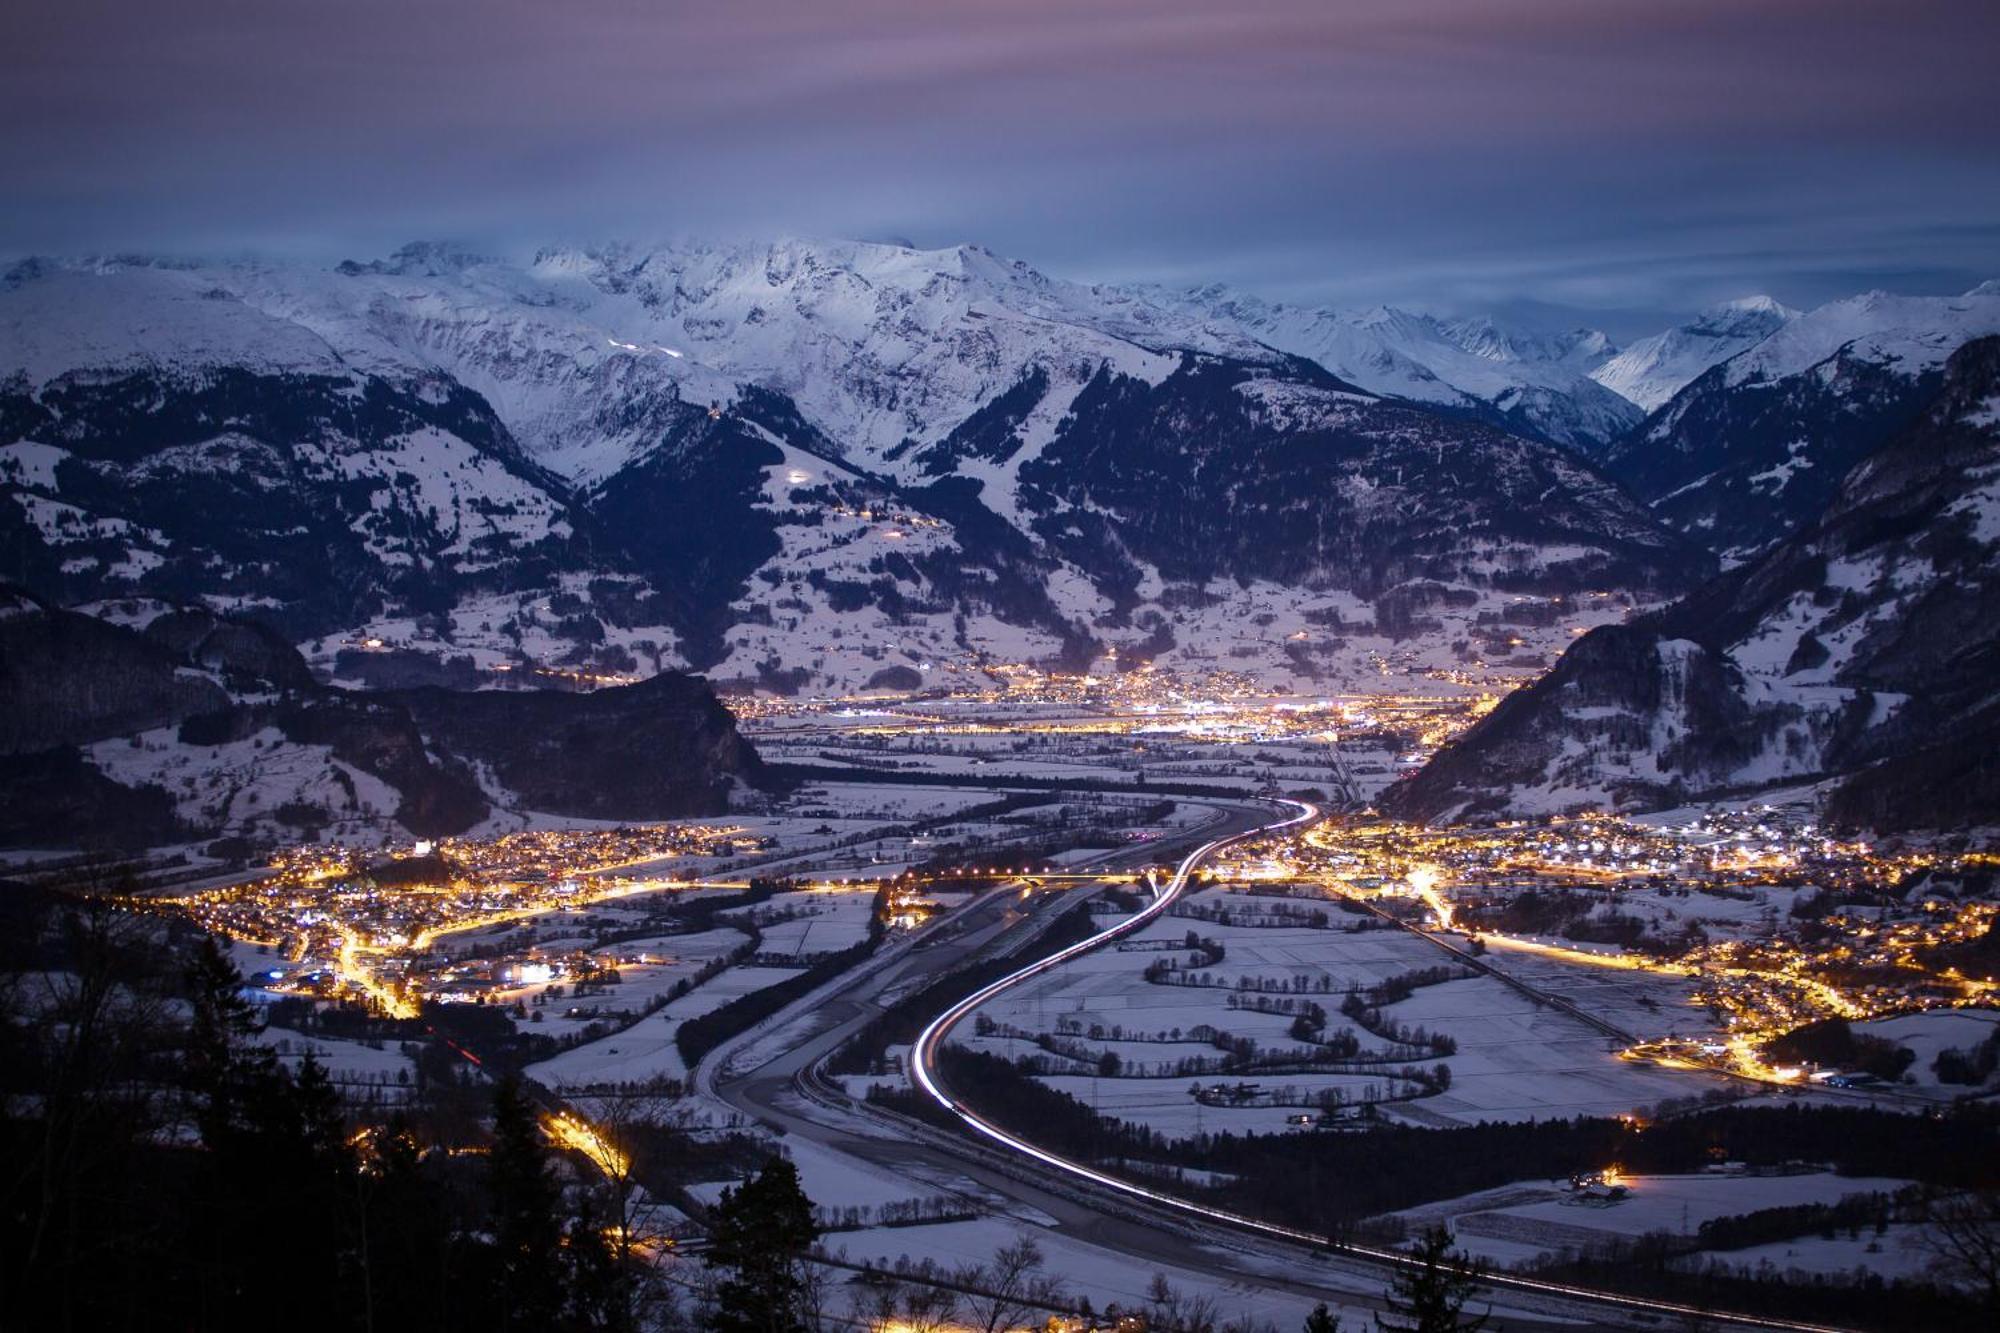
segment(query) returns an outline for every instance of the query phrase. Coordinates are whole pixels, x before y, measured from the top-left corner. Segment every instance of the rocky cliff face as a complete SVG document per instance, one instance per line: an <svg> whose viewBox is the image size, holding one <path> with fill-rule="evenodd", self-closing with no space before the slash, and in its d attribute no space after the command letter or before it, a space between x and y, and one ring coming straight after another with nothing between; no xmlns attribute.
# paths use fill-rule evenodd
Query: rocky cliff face
<svg viewBox="0 0 2000 1333"><path fill-rule="evenodd" d="M1659 807L1702 795L1775 783L1833 779L1827 808L1837 818L1882 829L2000 823L2000 774L1993 743L2000 735L2000 337L1967 342L1942 369L1934 396L1900 438L1850 470L1822 514L1805 530L1663 611L1583 637L1544 679L1517 693L1385 799L1389 810L1412 819L1468 819L1579 809Z"/></svg>
<svg viewBox="0 0 2000 1333"><path fill-rule="evenodd" d="M672 674L598 693L421 690L386 692L334 690L315 683L299 655L267 629L197 609L127 608L127 625L52 607L10 592L0 624L0 782L9 813L0 823L5 845L142 844L225 836L296 838L323 831L377 839L391 829L424 837L462 832L515 810L598 818L651 819L724 812L735 787L763 784L763 766L703 680Z"/></svg>

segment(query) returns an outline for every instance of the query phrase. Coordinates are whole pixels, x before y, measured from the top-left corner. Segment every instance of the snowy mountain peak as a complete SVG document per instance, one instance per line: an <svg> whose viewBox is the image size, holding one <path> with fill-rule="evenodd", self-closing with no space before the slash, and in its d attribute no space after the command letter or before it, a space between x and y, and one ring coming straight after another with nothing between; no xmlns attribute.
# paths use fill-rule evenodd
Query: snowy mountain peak
<svg viewBox="0 0 2000 1333"><path fill-rule="evenodd" d="M1642 417L1637 408L1588 379L1589 372L1614 350L1603 334L1588 330L1548 338L1510 331L1485 318L1443 319L1386 305L1349 310L1271 302L1215 285L1182 290L1138 288L1145 299L1199 316L1214 326L1232 326L1276 349L1317 362L1335 375L1366 390L1488 420L1511 430L1574 447L1594 449L1629 430Z"/></svg>
<svg viewBox="0 0 2000 1333"><path fill-rule="evenodd" d="M349 260L339 267L342 272L363 270L405 276L446 276L479 266L498 263L496 259L461 247L454 243L437 241L417 241L406 244L394 252L387 260L364 264Z"/></svg>
<svg viewBox="0 0 2000 1333"><path fill-rule="evenodd" d="M1651 412L1712 367L1746 351L1798 318L1800 314L1767 296L1756 295L1709 307L1687 323L1638 341L1593 371L1595 381Z"/></svg>
<svg viewBox="0 0 2000 1333"><path fill-rule="evenodd" d="M1730 383L1770 382L1805 371L1837 355L1880 364L1896 364L1909 374L1941 366L1953 351L1970 338L2000 331L2000 284L1988 282L1959 297L1912 297L1876 290L1822 305L1785 323L1751 351L1731 361L1727 371Z"/></svg>
<svg viewBox="0 0 2000 1333"><path fill-rule="evenodd" d="M1562 334L1541 336L1502 329L1486 316L1445 321L1429 321L1441 334L1467 352L1491 361L1514 364L1564 365L1575 362L1593 362L1616 353L1617 349L1608 336L1597 330L1581 329Z"/></svg>
<svg viewBox="0 0 2000 1333"><path fill-rule="evenodd" d="M230 286L199 270L93 261L72 264L34 259L13 268L5 282L6 301L0 307L0 380L19 373L35 384L76 371L111 372L148 368L187 372L215 366L274 368L324 374L344 373L345 367L333 348L311 331L247 306Z"/></svg>
<svg viewBox="0 0 2000 1333"><path fill-rule="evenodd" d="M1741 314L1755 316L1775 316L1786 321L1797 317L1800 312L1765 294L1756 294L1719 303L1704 312L1705 317L1725 317L1731 314Z"/></svg>
<svg viewBox="0 0 2000 1333"><path fill-rule="evenodd" d="M1907 427L1922 408L1948 358L1968 341L2000 331L2000 284L1955 297L1913 297L1875 291L1832 302L1788 319L1744 350L1692 379L1659 406L1642 429L1615 445L1604 459L1608 470L1671 525L1700 537L1729 560L1747 559L1819 512L1846 471ZM1720 349L1755 336L1754 326L1721 338L1683 329L1659 348L1662 364L1671 369L1677 354L1698 362Z"/></svg>
<svg viewBox="0 0 2000 1333"><path fill-rule="evenodd" d="M1718 338L1762 338L1798 318L1802 312L1765 295L1756 295L1719 303L1706 308L1681 328L1694 335Z"/></svg>

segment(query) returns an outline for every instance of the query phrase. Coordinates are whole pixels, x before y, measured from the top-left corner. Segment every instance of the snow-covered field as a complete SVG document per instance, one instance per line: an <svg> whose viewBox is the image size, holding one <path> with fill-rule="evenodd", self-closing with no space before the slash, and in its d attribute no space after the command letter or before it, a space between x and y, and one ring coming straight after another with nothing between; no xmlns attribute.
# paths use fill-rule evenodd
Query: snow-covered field
<svg viewBox="0 0 2000 1333"><path fill-rule="evenodd" d="M1816 1235L1727 1251L1706 1251L1681 1262L1686 1267L1716 1264L1754 1275L1771 1269L1788 1280L1809 1280L1814 1276L1850 1277L1860 1273L1892 1282L1901 1279L1921 1280L1928 1276L1936 1255L1928 1245L1926 1228L1913 1224L1891 1224L1881 1236L1865 1226L1857 1237L1843 1232L1831 1237Z"/></svg>
<svg viewBox="0 0 2000 1333"><path fill-rule="evenodd" d="M1173 803L1163 814L1155 810L1162 798L1141 793L1031 794L1021 807L1001 815L957 817L961 813L1017 794L1002 787L943 788L829 781L800 788L773 811L732 816L732 823L773 846L754 855L738 856L699 867L703 871L732 870L760 875L839 880L875 879L952 854L990 854L1039 848L1074 834L1108 847L1197 826L1214 818L1214 809L1200 803ZM770 759L787 757L762 742ZM1008 774L1033 771L1009 765ZM1079 776L1072 768L1059 776Z"/></svg>
<svg viewBox="0 0 2000 1333"><path fill-rule="evenodd" d="M1136 1265L1128 1255L1102 1248L1060 1232L1030 1230L1046 1257L1044 1273L1062 1278L1069 1299L1086 1298L1100 1311L1114 1303L1124 1309L1145 1308L1156 1273L1179 1293L1209 1297L1226 1318L1236 1322L1268 1321L1285 1330L1299 1326L1313 1302L1250 1280L1222 1284L1172 1265ZM1006 1218L984 1218L971 1221L891 1228L877 1227L830 1237L828 1250L849 1262L892 1266L900 1257L916 1261L927 1257L947 1266L990 1262L996 1250L1014 1242L1025 1228ZM1345 1327L1365 1327L1366 1310L1343 1307L1335 1300L1329 1308L1346 1319Z"/></svg>
<svg viewBox="0 0 2000 1333"><path fill-rule="evenodd" d="M1799 1204L1832 1204L1851 1194L1893 1193L1909 1182L1884 1178L1846 1177L1824 1172L1777 1176L1688 1175L1619 1177L1631 1193L1618 1202L1589 1201L1568 1190L1566 1182L1526 1181L1392 1214L1413 1227L1443 1222L1454 1232L1459 1248L1499 1266L1513 1266L1568 1249L1582 1249L1656 1232L1692 1236L1704 1221ZM1743 1250L1722 1255L1733 1264L1752 1252Z"/></svg>
<svg viewBox="0 0 2000 1333"><path fill-rule="evenodd" d="M762 940L760 952L767 956L805 957L843 950L865 939L873 913L873 895L865 892L830 890L808 890L777 895L750 915L758 921ZM767 919L781 914L789 919L764 924Z"/></svg>
<svg viewBox="0 0 2000 1333"><path fill-rule="evenodd" d="M685 1079L687 1071L673 1039L684 1016L663 1010L643 1018L626 1030L567 1050L550 1059L526 1067L524 1075L559 1090L601 1084L642 1083L661 1078Z"/></svg>
<svg viewBox="0 0 2000 1333"><path fill-rule="evenodd" d="M718 975L623 1030L574 1047L523 1071L530 1077L558 1088L607 1083L639 1083L658 1078L684 1079L688 1072L675 1045L674 1036L683 1021L714 1011L734 999L796 976L796 969L742 966L727 968Z"/></svg>
<svg viewBox="0 0 2000 1333"><path fill-rule="evenodd" d="M379 1089L383 1099L390 1102L401 1100L414 1076L414 1063L392 1042L378 1047L363 1042L312 1035L270 1026L257 1035L258 1043L273 1049L284 1063L295 1069L308 1057L316 1061L348 1096L366 1096L371 1089Z"/></svg>
<svg viewBox="0 0 2000 1333"><path fill-rule="evenodd" d="M1916 1057L1907 1073L1920 1085L1928 1087L1948 1087L1955 1091L1966 1091L1960 1087L1939 1084L1934 1064L1940 1051L1949 1049L1964 1050L1976 1047L2000 1030L2000 1010L1988 1009L1943 1010L1903 1015L1854 1025L1855 1032L1891 1040L1911 1050Z"/></svg>
<svg viewBox="0 0 2000 1333"><path fill-rule="evenodd" d="M1365 990L1396 977L1450 964L1448 955L1421 937L1343 912L1325 900L1207 889L1184 900L1190 912L1230 909L1238 921L1262 913L1324 909L1329 926L1223 924L1183 914L1164 916L1117 948L1094 952L1005 995L979 1011L999 1027L985 1036L962 1028L957 1040L1007 1057L1037 1054L1036 1035L1053 1037L1085 1055L1044 1080L1114 1116L1144 1123L1167 1134L1279 1131L1321 1094L1338 1088L1345 1103L1381 1098L1382 1116L1425 1127L1631 1112L1714 1085L1705 1075L1668 1071L1621 1060L1607 1036L1488 977L1468 976L1418 987L1408 997L1380 1006L1380 1023L1442 1035L1456 1046L1450 1054L1372 1034L1338 1011L1350 987ZM1326 1034L1352 1029L1365 1064L1338 1064L1322 1071L1300 1064L1313 1049L1288 1035L1293 1015L1247 1007L1254 1003L1318 1004L1327 1015ZM1656 1014L1638 1003L1652 977L1583 967L1574 970L1574 999L1598 1012ZM1250 1039L1281 1068L1171 1073L1178 1061L1219 1056L1210 1034ZM1404 1065L1450 1069L1449 1089L1411 1098L1398 1072ZM1191 1094L1191 1083L1258 1084L1258 1094L1239 1104L1204 1104ZM1189 932L1223 947L1221 961L1199 961L1179 944ZM1125 1077L1092 1072L1089 1061L1114 1053ZM1162 959L1179 961L1182 970L1148 982L1145 968ZM1556 962L1539 962L1537 980L1561 983ZM1168 984L1189 977L1206 978L1211 985Z"/></svg>
<svg viewBox="0 0 2000 1333"><path fill-rule="evenodd" d="M855 1157L830 1150L805 1139L793 1137L785 1139L778 1150L797 1167L804 1192L816 1203L823 1206L875 1206L924 1198L942 1192L941 1188L866 1163ZM689 1192L706 1203L714 1203L723 1189L737 1182L729 1179L690 1185ZM962 1187L976 1189L969 1180Z"/></svg>

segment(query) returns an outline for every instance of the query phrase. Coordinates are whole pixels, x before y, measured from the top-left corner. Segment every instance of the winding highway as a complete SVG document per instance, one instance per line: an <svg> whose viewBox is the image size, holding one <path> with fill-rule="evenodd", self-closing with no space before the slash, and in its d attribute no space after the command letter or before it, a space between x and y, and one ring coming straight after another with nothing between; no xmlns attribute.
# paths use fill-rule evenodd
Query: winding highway
<svg viewBox="0 0 2000 1333"><path fill-rule="evenodd" d="M983 894L913 941L900 941L760 1028L718 1048L694 1073L698 1090L779 1132L812 1141L824 1151L919 1182L966 1181L1005 1201L1004 1213L1053 1220L1057 1233L1118 1254L1142 1276L1164 1265L1201 1276L1222 1290L1280 1291L1348 1307L1377 1307L1391 1271L1410 1262L1401 1252L1333 1243L1326 1237L1187 1201L1044 1150L989 1120L939 1076L935 1057L954 1029L981 1005L1153 920L1170 908L1201 863L1235 842L1311 822L1320 812L1304 802L1285 801L1279 820L1268 807L1222 806L1145 908L1084 941L1058 949L954 1003L923 1028L912 1049L913 1082L972 1131L974 1138L950 1134L853 1102L819 1075L819 1066L853 1034L900 997L965 963L1022 950L1070 907L1097 892L1095 884L1025 897L1010 886ZM1739 1316L1508 1275L1492 1275L1484 1282L1496 1329L1718 1327L1840 1333L1817 1324Z"/></svg>

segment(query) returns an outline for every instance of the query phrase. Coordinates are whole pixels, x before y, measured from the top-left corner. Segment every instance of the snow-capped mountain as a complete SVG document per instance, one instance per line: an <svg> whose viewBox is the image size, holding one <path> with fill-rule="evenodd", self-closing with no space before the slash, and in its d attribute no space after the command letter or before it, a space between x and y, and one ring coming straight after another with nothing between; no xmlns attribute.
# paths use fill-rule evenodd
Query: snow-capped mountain
<svg viewBox="0 0 2000 1333"><path fill-rule="evenodd" d="M766 244L545 249L524 267L435 245L412 245L386 260L314 271L292 266L227 265L209 276L247 305L310 329L349 362L381 372L422 368L446 372L487 399L537 461L581 485L599 482L655 443L661 424L652 414L667 404L728 402L747 383L783 394L855 464L895 476L901 451L936 440L1037 365L1052 369L1113 363L1139 374L1162 367L1160 349L1195 350L1271 362L1277 356L1240 332L1210 329L1112 289L1061 282L971 245L926 252L882 243L786 241Z"/></svg>
<svg viewBox="0 0 2000 1333"><path fill-rule="evenodd" d="M1138 289L1150 300L1202 319L1212 330L1240 332L1278 349L1308 359L1371 393L1401 398L1486 421L1512 431L1590 452L1625 434L1644 417L1640 409L1592 377L1618 350L1603 333L1588 329L1551 337L1505 331L1487 319L1443 319L1384 306L1347 310L1269 302L1215 285L1183 290L1152 287Z"/></svg>
<svg viewBox="0 0 2000 1333"><path fill-rule="evenodd" d="M1936 390L1943 363L1967 339L2000 331L2000 283L1989 282L1959 297L1904 297L1875 292L1828 304L1787 321L1748 349L1700 374L1605 455L1605 466L1666 521L1729 559L1745 559L1821 511L1848 469L1910 425Z"/></svg>
<svg viewBox="0 0 2000 1333"><path fill-rule="evenodd" d="M1671 608L1583 636L1545 678L1518 692L1384 800L1395 814L1432 819L1499 818L1577 809L1656 808L1733 790L1829 779L1828 809L1837 820L1881 829L1954 826L1990 818L2000 799L2000 549L2000 336L1968 342L1939 370L1935 392L1910 429L1847 473L1821 517L1752 563L1728 572Z"/></svg>
<svg viewBox="0 0 2000 1333"><path fill-rule="evenodd" d="M1757 345L1800 316L1798 312L1766 296L1752 296L1713 307L1687 323L1635 341L1590 372L1594 380L1650 413L1709 369Z"/></svg>
<svg viewBox="0 0 2000 1333"><path fill-rule="evenodd" d="M521 265L423 245L370 264L30 262L0 281L0 539L34 590L68 604L159 596L260 613L305 646L318 670L355 683L477 679L523 661L628 673L686 665L775 688L856 688L889 671L1056 657L1077 664L1102 650L1302 680L1415 675L1519 646L1523 669L1556 643L1554 617L1481 647L1518 600L1600 595L1562 615L1591 624L1680 587L1705 561L1572 454L1468 420L1384 398L1239 329L1115 289L1059 282L979 249L785 242L760 246L550 250ZM1434 329L1480 364L1599 356L1591 339L1535 346L1468 323Z"/></svg>
<svg viewBox="0 0 2000 1333"><path fill-rule="evenodd" d="M12 498L2 518L17 566L7 572L38 588L104 595L143 591L170 596L201 594L219 607L257 610L290 633L320 632L370 615L391 598L418 603L464 589L513 587L526 567L570 561L577 538L560 484L523 454L485 399L448 376L420 367L360 368L306 326L254 309L199 271L139 266L106 270L27 264L0 282L0 472Z"/></svg>

